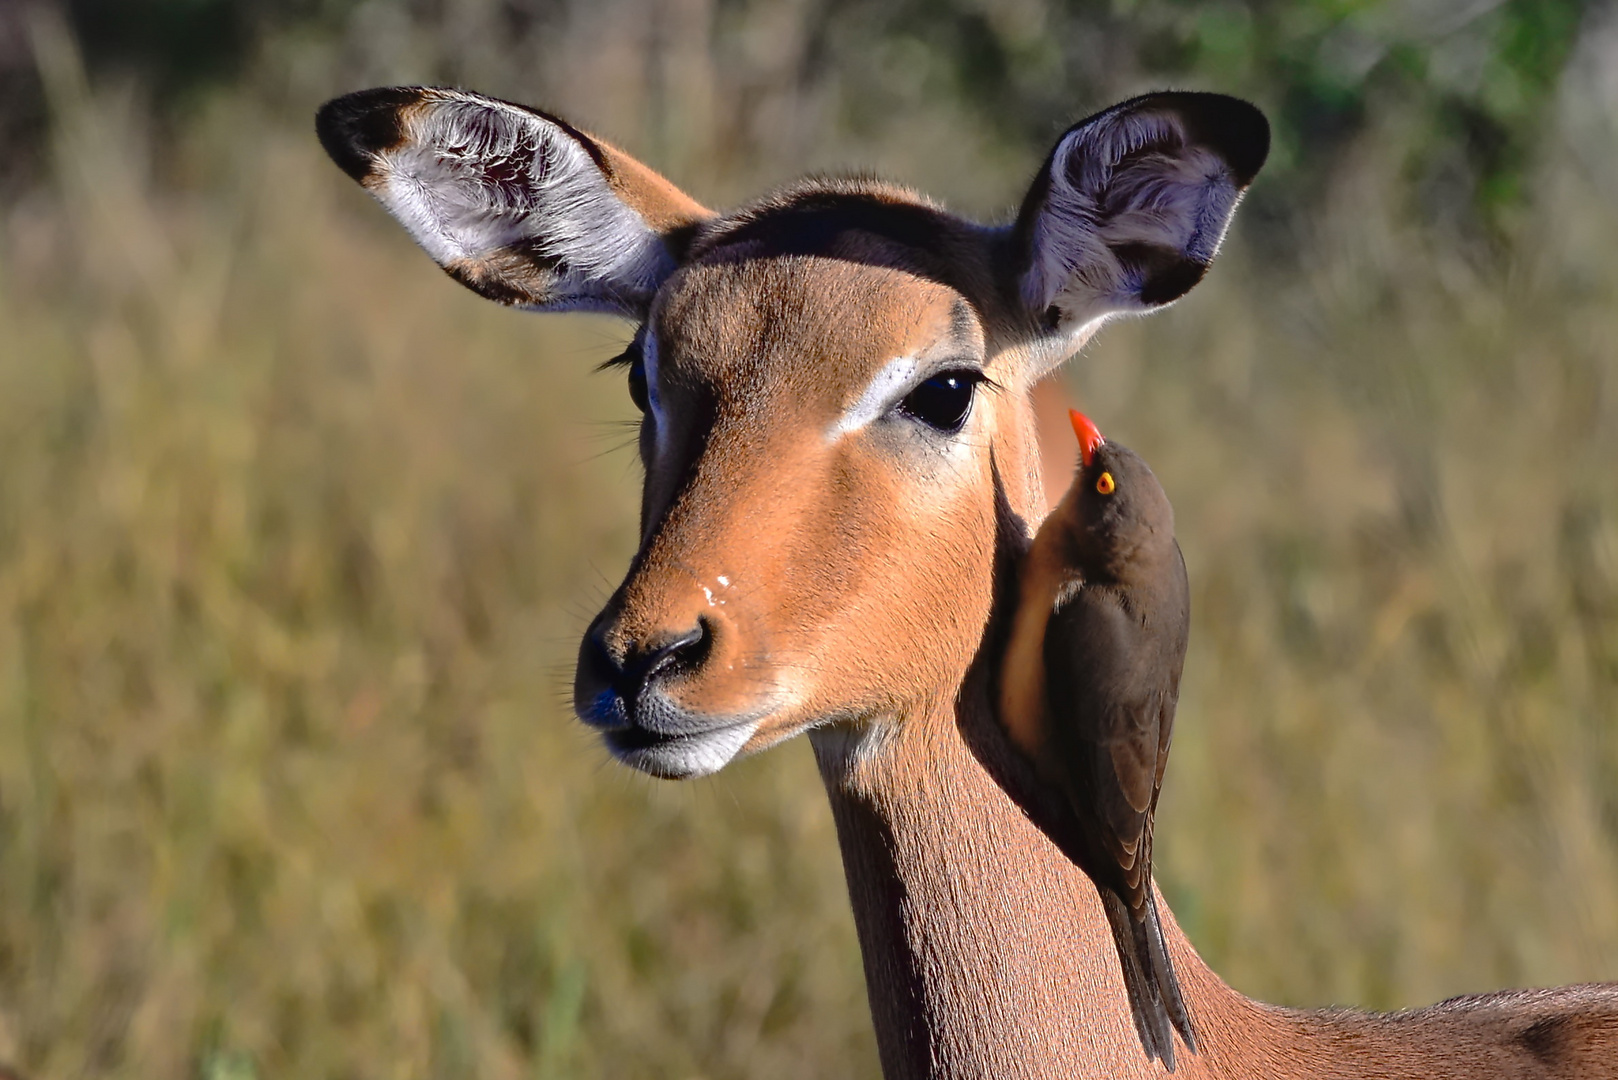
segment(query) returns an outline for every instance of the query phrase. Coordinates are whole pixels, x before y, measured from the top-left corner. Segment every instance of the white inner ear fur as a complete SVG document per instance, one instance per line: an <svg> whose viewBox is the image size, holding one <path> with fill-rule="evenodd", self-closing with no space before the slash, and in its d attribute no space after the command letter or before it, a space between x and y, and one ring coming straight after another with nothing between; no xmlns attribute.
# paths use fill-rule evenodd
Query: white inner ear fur
<svg viewBox="0 0 1618 1080"><path fill-rule="evenodd" d="M564 271L544 306L548 310L584 309L622 311L627 303L644 303L675 267L659 235L615 195L592 158L570 134L536 114L498 101L467 95L462 98L426 102L406 114L404 143L379 155L371 190L439 264L481 259L517 244L560 260Z"/></svg>
<svg viewBox="0 0 1618 1080"><path fill-rule="evenodd" d="M1066 135L1053 153L1049 191L1034 224L1033 258L1021 285L1025 301L1038 312L1057 305L1065 335L1084 338L1106 316L1147 309L1139 297L1143 281L1114 255L1112 245L1141 244L1172 249L1205 266L1215 255L1240 194L1227 164L1213 151L1186 143L1186 132L1173 113L1141 111L1103 117ZM1126 157L1146 147L1159 147L1121 165Z"/></svg>

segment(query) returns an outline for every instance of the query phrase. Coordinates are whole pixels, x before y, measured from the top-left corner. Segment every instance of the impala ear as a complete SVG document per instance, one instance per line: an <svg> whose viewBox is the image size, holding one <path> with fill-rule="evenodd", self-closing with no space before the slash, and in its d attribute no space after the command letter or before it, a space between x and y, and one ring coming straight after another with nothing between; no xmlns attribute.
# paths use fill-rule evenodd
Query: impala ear
<svg viewBox="0 0 1618 1080"><path fill-rule="evenodd" d="M1260 111L1246 102L1218 94L1169 92L1138 97L1078 123L1061 137L1025 199L1015 229L1022 297L1046 328L1077 346L1100 320L1117 314L1150 310L1176 300L1200 280L1217 251L1239 199L1268 155L1270 127Z"/></svg>
<svg viewBox="0 0 1618 1080"><path fill-rule="evenodd" d="M538 310L600 310L641 317L659 286L675 268L692 231L711 214L649 168L561 120L529 108L465 92L428 88L379 88L328 101L317 113L316 129L323 146L341 168L369 190L441 267L464 285L497 302Z"/></svg>

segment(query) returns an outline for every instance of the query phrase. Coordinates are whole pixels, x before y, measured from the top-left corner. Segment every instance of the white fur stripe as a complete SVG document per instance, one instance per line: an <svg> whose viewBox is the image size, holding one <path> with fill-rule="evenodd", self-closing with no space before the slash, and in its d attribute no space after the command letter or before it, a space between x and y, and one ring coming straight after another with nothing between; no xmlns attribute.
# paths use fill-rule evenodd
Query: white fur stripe
<svg viewBox="0 0 1618 1080"><path fill-rule="evenodd" d="M878 371L855 402L846 409L827 431L827 442L835 442L851 432L860 430L887 413L912 388L919 370L918 361L912 354L891 359Z"/></svg>
<svg viewBox="0 0 1618 1080"><path fill-rule="evenodd" d="M671 430L659 390L658 375L659 354L656 333L647 332L642 343L642 361L646 382L648 408L653 423L654 445L659 458L667 452Z"/></svg>

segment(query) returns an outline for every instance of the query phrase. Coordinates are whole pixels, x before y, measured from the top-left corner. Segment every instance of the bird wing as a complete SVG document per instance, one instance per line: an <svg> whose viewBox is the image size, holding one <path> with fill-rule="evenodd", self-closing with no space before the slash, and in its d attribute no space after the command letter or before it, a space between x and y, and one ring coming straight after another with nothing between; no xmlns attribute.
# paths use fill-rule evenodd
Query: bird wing
<svg viewBox="0 0 1618 1080"><path fill-rule="evenodd" d="M1101 883L1113 887L1138 911L1150 892L1152 817L1166 764L1186 642L1187 606L1184 602L1183 563L1178 564L1179 582L1169 581L1148 606L1132 602L1131 590L1096 583L1080 588L1051 614L1044 643L1048 734L1041 770L1061 787L1073 818L1057 840Z"/></svg>

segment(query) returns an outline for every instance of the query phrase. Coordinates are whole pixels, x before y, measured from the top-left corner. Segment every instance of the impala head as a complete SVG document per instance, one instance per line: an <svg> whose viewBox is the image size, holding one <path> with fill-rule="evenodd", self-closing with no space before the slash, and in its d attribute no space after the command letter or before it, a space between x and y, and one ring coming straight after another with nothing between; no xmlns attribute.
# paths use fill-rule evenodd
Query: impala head
<svg viewBox="0 0 1618 1080"><path fill-rule="evenodd" d="M1111 316L1167 305L1199 281L1268 146L1268 126L1254 107L1220 95L1169 93L1140 97L1077 124L1059 139L1009 228L964 222L909 191L867 181L806 182L731 214L715 215L618 150L544 113L460 91L400 89L359 92L326 105L317 122L323 145L455 279L498 302L539 310L611 310L640 323L623 363L642 417L642 543L626 577L584 636L576 675L575 707L622 761L661 776L712 773L734 757L823 723L902 725L955 696L990 623L1003 517L1040 512L1027 391Z"/></svg>

